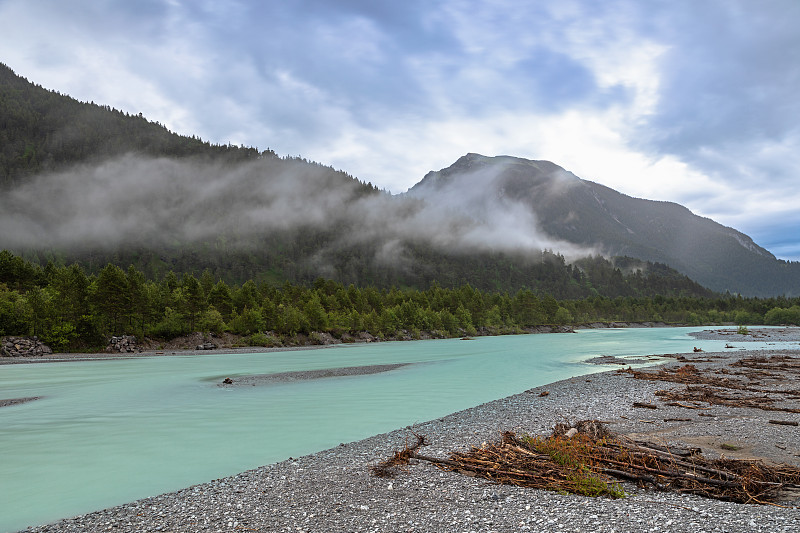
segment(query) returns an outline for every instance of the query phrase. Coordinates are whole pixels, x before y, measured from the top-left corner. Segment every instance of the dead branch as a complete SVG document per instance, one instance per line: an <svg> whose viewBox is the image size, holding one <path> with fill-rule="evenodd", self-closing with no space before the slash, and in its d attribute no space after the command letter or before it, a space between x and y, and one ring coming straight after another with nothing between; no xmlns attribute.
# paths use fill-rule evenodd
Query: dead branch
<svg viewBox="0 0 800 533"><path fill-rule="evenodd" d="M409 463L411 459L419 448L427 445L425 437L420 435L415 434L416 442L412 445L408 445L401 450L397 451L388 459L370 468L371 472L377 477L392 478L396 476L399 469L405 468Z"/></svg>
<svg viewBox="0 0 800 533"><path fill-rule="evenodd" d="M800 413L800 409L796 408L775 406L777 399L766 395L758 396L742 394L726 394L713 388L688 386L682 390L659 390L654 394L684 408L689 406L677 402L703 402L712 405L720 405L744 408L753 408L768 411L777 411L795 413Z"/></svg>
<svg viewBox="0 0 800 533"><path fill-rule="evenodd" d="M761 461L704 458L697 448L670 447L642 441L635 441L614 435L598 421L582 421L575 424L558 424L548 438L532 437L505 432L498 442L486 443L467 452L451 452L449 458L444 459L418 454L417 450L424 444L424 438L418 436L414 446L408 446L372 469L374 475L385 476L388 468L394 476L398 467L407 466L411 459L429 462L442 469L505 484L594 496L620 497L624 494L616 480L632 481L658 490L697 494L707 497L742 503L770 503L800 488L800 469L787 465L767 465Z"/></svg>
<svg viewBox="0 0 800 533"><path fill-rule="evenodd" d="M794 426L798 426L798 422L797 421L793 421L773 420L769 420L768 423L772 424L783 425Z"/></svg>

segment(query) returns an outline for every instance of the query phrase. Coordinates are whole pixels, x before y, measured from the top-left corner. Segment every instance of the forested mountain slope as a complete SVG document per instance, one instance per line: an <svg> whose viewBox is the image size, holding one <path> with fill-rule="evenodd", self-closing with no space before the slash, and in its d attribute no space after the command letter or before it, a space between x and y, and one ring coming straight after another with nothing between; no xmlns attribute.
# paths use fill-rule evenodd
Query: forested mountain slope
<svg viewBox="0 0 800 533"><path fill-rule="evenodd" d="M469 283L482 289L511 291L527 288L562 298L579 298L601 293L609 296L708 295L709 291L672 270L642 261L619 260L622 268L596 254L601 251L633 256L637 249L600 250L591 245L569 246L569 235L549 237L550 227L534 237L529 229L530 213L523 210L492 211L463 208L459 202L448 204L435 194L394 197L333 168L297 158L281 158L269 150L211 144L170 132L160 124L104 106L82 102L28 82L0 64L0 246L39 264L66 265L76 261L94 273L110 262L125 268L131 264L153 280L170 272L198 274L207 268L216 278L239 284L249 279L277 284L287 281L309 283L319 276L359 285L426 288L435 282L448 287Z"/></svg>
<svg viewBox="0 0 800 533"><path fill-rule="evenodd" d="M780 261L741 232L696 215L678 204L629 197L605 186L584 180L548 161L534 161L512 157L488 157L468 153L446 169L430 173L409 191L408 196L454 205L461 209L491 214L495 210L507 210L511 206L530 214L533 220L529 231L546 235L577 247L589 248L610 256L627 256L667 264L715 291L765 296L800 294L800 264Z"/></svg>
<svg viewBox="0 0 800 533"><path fill-rule="evenodd" d="M0 187L4 188L20 182L26 177L45 171L59 170L75 164L101 160L133 152L156 157L202 156L216 160L239 161L255 159L261 154L256 149L226 145L213 145L198 138L182 136L171 132L161 125L138 115L133 115L105 106L81 102L60 93L42 88L17 75L5 65L0 62ZM268 151L263 155L275 155Z"/></svg>

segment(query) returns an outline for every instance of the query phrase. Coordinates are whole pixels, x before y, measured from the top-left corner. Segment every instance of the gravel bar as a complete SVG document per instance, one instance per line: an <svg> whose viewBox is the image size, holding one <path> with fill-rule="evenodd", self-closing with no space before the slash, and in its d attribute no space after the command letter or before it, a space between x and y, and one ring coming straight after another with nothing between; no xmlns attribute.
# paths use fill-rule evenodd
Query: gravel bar
<svg viewBox="0 0 800 533"><path fill-rule="evenodd" d="M277 463L174 492L26 530L31 532L146 531L183 532L207 531L308 532L477 532L556 531L631 532L667 531L678 532L800 532L800 510L794 501L783 507L727 503L697 496L655 492L624 483L628 497L616 501L492 484L480 479L443 471L425 462L414 464L393 480L371 477L369 468L415 440L414 434L425 435L430 444L422 453L445 458L451 452L498 439L503 430L548 435L555 423L593 418L608 421L611 430L669 444L686 443L702 447L706 454L721 454L720 442L736 444L741 450L723 453L729 457L757 457L798 465L799 443L797 427L768 424L768 419L782 416L796 420L798 415L720 406L702 412L666 406L653 394L658 390L682 385L633 379L630 375L607 372L557 382L430 421L310 455ZM729 363L741 357L770 352L730 352L686 354L678 365L691 362L701 369ZM633 409L633 402L658 404L658 410Z"/></svg>
<svg viewBox="0 0 800 533"><path fill-rule="evenodd" d="M226 379L217 385L225 388L239 386L248 386L265 385L275 383L283 383L337 377L374 374L391 371L408 365L410 363L397 363L395 364L371 365L348 367L343 367L315 370L282 372L278 373L244 375Z"/></svg>
<svg viewBox="0 0 800 533"><path fill-rule="evenodd" d="M37 400L42 398L37 396L38 397L24 397L20 398L0 399L0 407L3 407L25 403Z"/></svg>
<svg viewBox="0 0 800 533"><path fill-rule="evenodd" d="M777 342L800 342L800 328L796 327L773 327L769 328L759 327L744 327L742 333L738 329L725 329L705 330L697 332L689 333L689 335L695 338L705 340L725 340L733 342L768 342L772 341Z"/></svg>

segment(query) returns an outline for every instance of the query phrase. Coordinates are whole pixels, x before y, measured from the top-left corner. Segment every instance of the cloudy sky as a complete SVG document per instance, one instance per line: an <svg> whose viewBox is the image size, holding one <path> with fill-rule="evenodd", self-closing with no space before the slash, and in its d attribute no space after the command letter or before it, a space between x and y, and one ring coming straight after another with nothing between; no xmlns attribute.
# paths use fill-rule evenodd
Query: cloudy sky
<svg viewBox="0 0 800 533"><path fill-rule="evenodd" d="M800 260L800 35L800 3L796 0L529 0L403 0L215 0L0 0L0 60L30 80L82 100L105 104L158 121L180 134L196 134L212 142L242 144L323 162L396 193L405 191L429 171L444 168L467 152L551 160L580 176L637 197L679 202L699 214L741 230L782 259Z"/></svg>

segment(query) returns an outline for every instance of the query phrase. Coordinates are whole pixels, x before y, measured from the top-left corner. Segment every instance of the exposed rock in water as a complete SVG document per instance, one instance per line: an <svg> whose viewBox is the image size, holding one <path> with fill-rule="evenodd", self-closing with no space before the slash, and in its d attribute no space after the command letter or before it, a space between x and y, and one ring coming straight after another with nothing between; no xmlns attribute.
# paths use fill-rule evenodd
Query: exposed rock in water
<svg viewBox="0 0 800 533"><path fill-rule="evenodd" d="M31 337L5 337L0 345L0 356L7 357L37 357L52 354L52 349L48 346L40 341L36 336Z"/></svg>

